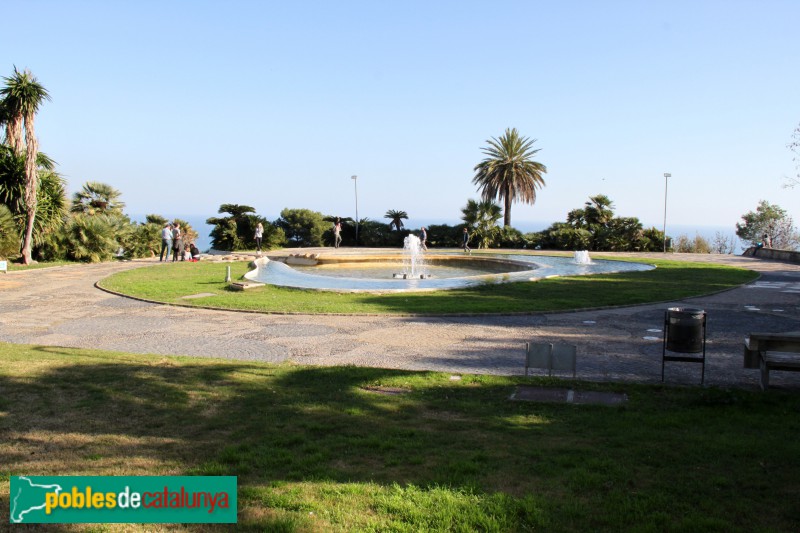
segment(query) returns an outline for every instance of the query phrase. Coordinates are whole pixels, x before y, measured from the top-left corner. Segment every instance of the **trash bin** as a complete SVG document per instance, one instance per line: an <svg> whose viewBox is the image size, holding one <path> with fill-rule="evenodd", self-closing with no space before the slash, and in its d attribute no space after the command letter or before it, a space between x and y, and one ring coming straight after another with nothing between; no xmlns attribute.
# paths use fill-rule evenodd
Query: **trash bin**
<svg viewBox="0 0 800 533"><path fill-rule="evenodd" d="M665 319L665 332L666 350L682 353L697 353L704 352L705 329L706 315L705 311L700 309L675 307L667 309Z"/></svg>

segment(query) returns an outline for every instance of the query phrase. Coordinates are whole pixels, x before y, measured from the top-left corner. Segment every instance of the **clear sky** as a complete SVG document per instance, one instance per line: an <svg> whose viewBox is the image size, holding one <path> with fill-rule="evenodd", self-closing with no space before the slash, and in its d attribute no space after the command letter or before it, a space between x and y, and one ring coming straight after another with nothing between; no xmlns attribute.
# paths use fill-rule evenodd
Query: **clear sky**
<svg viewBox="0 0 800 533"><path fill-rule="evenodd" d="M514 203L511 223L559 221L594 194L608 194L620 216L633 216L660 228L664 214L664 172L670 172L667 225L731 226L762 199L779 204L800 220L800 190L781 189L785 177L799 173L786 146L800 120L800 74L798 52L798 0L540 1L225 1L30 1L4 4L0 48L0 75L10 76L14 67L30 69L52 95L36 119L40 148L57 161L73 192L88 180L108 183L121 191L129 213L214 215L221 203L247 204L271 220L285 207L305 207L331 215L355 216L353 175L357 175L359 216L381 220L388 209L408 211L410 228L419 220L457 221L468 198L478 198L472 178L487 140L512 127L536 141L537 159L549 168L535 206Z"/></svg>

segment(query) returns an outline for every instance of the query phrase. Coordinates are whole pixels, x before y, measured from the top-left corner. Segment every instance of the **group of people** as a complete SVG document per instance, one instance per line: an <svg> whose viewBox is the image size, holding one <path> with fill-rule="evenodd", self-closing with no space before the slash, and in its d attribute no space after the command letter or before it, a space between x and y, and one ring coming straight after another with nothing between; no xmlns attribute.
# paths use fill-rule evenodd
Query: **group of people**
<svg viewBox="0 0 800 533"><path fill-rule="evenodd" d="M159 261L169 261L171 253L172 257L172 262L181 261L191 261L195 262L199 260L200 252L194 242L190 242L184 243L183 235L179 224L166 223L161 233L162 243Z"/></svg>
<svg viewBox="0 0 800 533"><path fill-rule="evenodd" d="M342 227L340 218L337 218L333 228L334 236L334 247L338 249L340 246L342 240L341 233ZM463 239L462 243L464 252L471 253L471 249L468 244L470 237L467 227L463 228ZM419 237L421 246L423 250L427 250L427 232L426 227L422 226ZM259 243L259 251L260 249L260 241L257 239ZM257 236L258 238L258 231Z"/></svg>

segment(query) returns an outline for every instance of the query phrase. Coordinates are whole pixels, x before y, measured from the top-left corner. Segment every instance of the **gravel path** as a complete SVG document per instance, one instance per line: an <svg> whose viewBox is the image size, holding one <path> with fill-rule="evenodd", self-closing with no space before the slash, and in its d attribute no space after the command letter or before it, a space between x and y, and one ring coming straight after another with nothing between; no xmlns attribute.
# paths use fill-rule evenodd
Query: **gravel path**
<svg viewBox="0 0 800 533"><path fill-rule="evenodd" d="M742 368L742 340L751 331L782 332L800 330L800 266L742 257L676 254L669 259L701 260L741 266L762 272L762 277L752 284L720 294L670 303L596 311L503 317L347 317L303 315L265 315L173 307L147 303L108 294L93 287L95 282L113 273L154 263L144 262L80 265L0 274L0 342L104 349L140 353L192 356L319 365L354 365L416 370L513 375L523 373L523 346L526 341L567 342L578 345L578 377L585 380L652 383L660 381L663 319L666 307L680 306L699 307L708 311L708 346L706 384L757 388L759 371ZM671 384L696 385L700 380L700 365L667 362L666 381ZM770 378L774 387L800 390L800 372L772 372Z"/></svg>

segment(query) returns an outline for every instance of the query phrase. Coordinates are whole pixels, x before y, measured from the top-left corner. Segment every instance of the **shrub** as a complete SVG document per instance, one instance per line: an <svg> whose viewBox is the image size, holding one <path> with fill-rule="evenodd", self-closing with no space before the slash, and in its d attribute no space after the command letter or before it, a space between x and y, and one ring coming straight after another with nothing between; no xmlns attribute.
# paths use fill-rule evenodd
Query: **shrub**
<svg viewBox="0 0 800 533"><path fill-rule="evenodd" d="M18 229L11 211L4 205L0 204L0 258L4 259L16 257L20 251L20 243Z"/></svg>
<svg viewBox="0 0 800 533"><path fill-rule="evenodd" d="M673 248L676 253L711 253L711 246L707 240L698 234L695 235L694 239L691 239L684 234L679 236L673 244Z"/></svg>

